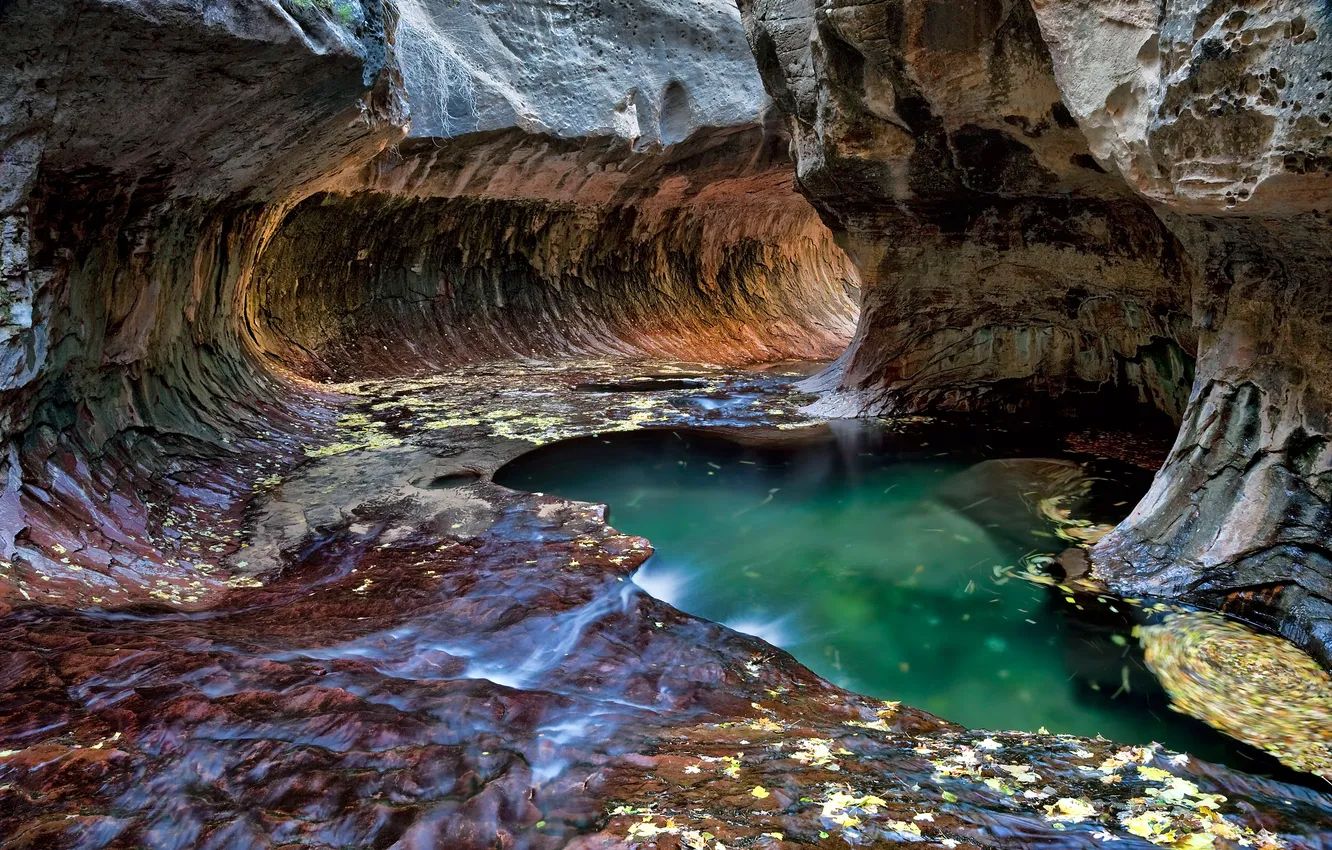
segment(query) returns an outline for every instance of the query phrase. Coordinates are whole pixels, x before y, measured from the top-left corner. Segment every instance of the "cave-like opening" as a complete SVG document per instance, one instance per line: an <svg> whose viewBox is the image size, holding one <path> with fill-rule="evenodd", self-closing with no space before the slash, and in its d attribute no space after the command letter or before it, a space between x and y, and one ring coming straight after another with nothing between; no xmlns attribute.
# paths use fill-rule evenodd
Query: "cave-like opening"
<svg viewBox="0 0 1332 850"><path fill-rule="evenodd" d="M1196 850L1229 842L1266 848L1326 844L1332 801L1308 776L1327 776L1329 707L1324 41L1319 15L1284 21L1284 7L1212 18L1213 10L1105 17L1091 4L798 3L797 0L145 0L137 4L15 0L0 7L0 25L13 47L0 70L0 845L26 848L645 846L652 841L695 849L928 840L952 848L1139 839ZM811 671L807 659L687 605L673 606L650 586L654 540L617 526L604 505L495 473L568 455L580 481L613 485L623 470L597 467L637 440L702 482L786 454L842 464L877 488L883 475L911 478L864 457L858 431L912 433L920 462L943 456L951 421L966 459L1043 471L938 497L956 534L1007 538L1031 591L1050 605L1105 610L1142 602L1089 652L1072 635L1060 662L1156 711L1163 694L1141 677L1155 674L1173 706L1263 750L1221 751L1226 766L1138 741L1108 741L1083 728L966 729L874 686ZM681 486L658 517L703 516L706 537L737 532L763 491L802 487L808 508L837 503L808 482L762 480L692 496ZM761 534L795 569L781 575L788 598L824 567L808 564L817 532L766 512ZM898 576L938 516L874 527L883 562ZM934 615L890 605L869 585L847 591L912 641ZM736 453L674 457L675 442L705 430ZM1015 617L1012 564L977 582ZM1096 480L1099 469L1153 479L1129 494ZM836 516L862 524L903 507L874 503ZM942 670L921 681L920 702L943 690Z"/></svg>

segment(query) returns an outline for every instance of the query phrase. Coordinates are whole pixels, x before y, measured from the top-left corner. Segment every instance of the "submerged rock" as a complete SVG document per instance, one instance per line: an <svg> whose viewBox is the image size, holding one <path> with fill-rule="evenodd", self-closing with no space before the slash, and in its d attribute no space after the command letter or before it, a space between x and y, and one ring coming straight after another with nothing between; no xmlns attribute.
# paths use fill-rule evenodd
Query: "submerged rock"
<svg viewBox="0 0 1332 850"><path fill-rule="evenodd" d="M602 507L498 487L488 477L503 461L551 437L594 433L617 423L616 410L641 403L643 392L584 393L573 385L618 383L643 367L584 363L580 368L488 367L428 379L358 383L326 453L312 444L308 464L275 482L257 505L242 556L265 569L203 612L144 607L83 610L27 605L0 619L0 834L14 847L353 846L698 847L928 840L943 845L1005 846L1143 839L1171 846L1315 847L1332 835L1332 799L1307 789L1250 777L1163 750L1064 735L971 732L915 709L842 691L757 638L681 613L628 581L651 552L650 543L607 527ZM808 422L789 408L793 390L772 376L711 374L712 388L763 398L725 423ZM661 424L702 424L715 411L662 405L645 409ZM465 472L475 476L442 491L417 485ZM478 412L476 425L450 422L457 406ZM364 437L382 432L402 442L388 447Z"/></svg>
<svg viewBox="0 0 1332 850"><path fill-rule="evenodd" d="M952 477L937 488L936 497L946 505L975 522L979 527L999 530L991 533L1009 533L1010 529L1029 528L1053 519L1064 523L1085 499L1092 482L1083 467L1073 461L1044 458L1005 458L983 461Z"/></svg>

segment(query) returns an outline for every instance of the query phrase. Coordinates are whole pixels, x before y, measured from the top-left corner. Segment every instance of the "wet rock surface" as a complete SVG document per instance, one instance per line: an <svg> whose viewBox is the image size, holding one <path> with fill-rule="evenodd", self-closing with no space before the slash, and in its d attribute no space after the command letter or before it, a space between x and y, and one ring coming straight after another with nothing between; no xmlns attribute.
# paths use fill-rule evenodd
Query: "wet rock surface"
<svg viewBox="0 0 1332 850"><path fill-rule="evenodd" d="M625 69L656 49L649 33L603 78L579 71L549 84L529 111L517 76L477 75L476 58L421 31L477 10L366 2L67 3L32 0L0 8L11 54L0 84L0 838L8 847L583 846L891 842L1023 846L1031 843L1322 846L1332 828L1327 797L1163 753L1059 736L989 735L835 689L772 647L670 609L627 581L650 544L614 533L597 507L496 488L488 474L531 444L604 430L680 424L808 426L807 397L776 376L676 367L711 382L706 390L575 392L663 371L659 365L511 365L361 386L346 379L409 374L440 363L389 345L420 334L462 361L550 350L740 361L746 346L777 359L827 354L848 332L855 277L780 167L785 132L763 113L752 77L728 87L736 20L713 5L645 4L687 17L639 78ZM1053 45L1044 5L926 4L810 7L746 4L758 67L777 105L791 115L797 178L868 284L861 331L822 410L1012 407L1110 386L1189 424L1149 504L1098 551L1109 578L1205 601L1223 597L1314 648L1327 642L1320 535L1326 528L1322 333L1325 221L1299 190L1242 221L1213 206L1159 215L1078 124L1094 112L1060 100L1076 70ZM1317 190L1320 154L1295 105L1282 105L1280 144L1249 146L1227 191L1267 198L1278 148L1298 148L1280 168ZM571 6L547 19L535 2L498 11L555 28L551 43L601 37ZM483 89L445 91L429 130L419 74L467 65ZM355 232L362 215L390 230L448 215L455 230L408 230L401 256L381 257L386 232ZM1162 169L1194 142L1178 127L1149 142ZM485 32L484 47L522 72L522 37L501 44L502 27ZM1230 493L1259 494L1270 513L1216 514ZM1298 58L1322 26L1312 13L1285 35ZM442 66L396 50L415 37ZM1206 63L1217 57L1206 27L1192 38ZM403 143L413 114L434 138ZM298 238L324 226L338 239L318 247ZM453 231L488 234L452 254ZM1203 379L1184 410L1195 353ZM369 262L365 274L331 275L346 262ZM1226 515L1233 538L1209 534Z"/></svg>
<svg viewBox="0 0 1332 850"><path fill-rule="evenodd" d="M1256 846L1316 846L1332 832L1332 802L1315 791L1248 777L1172 753L1065 736L971 733L921 712L838 690L764 642L681 613L641 592L628 578L651 552L650 542L614 532L598 506L507 490L487 481L503 461L539 442L620 427L760 424L818 427L795 408L803 399L780 374L719 372L688 363L665 368L590 362L575 366L492 366L415 381L366 382L345 386L340 421L302 447L308 463L283 475L249 511L239 558L250 562L254 587L235 587L205 610L143 602L86 610L24 603L0 620L4 655L0 729L0 820L8 847L460 846L763 846L904 840L975 846L1026 846L1037 843L1240 841ZM573 388L588 383L630 384L644 374L704 376L708 388L587 394ZM455 487L417 486L466 473Z"/></svg>
<svg viewBox="0 0 1332 850"><path fill-rule="evenodd" d="M544 351L738 358L746 345L779 358L831 354L854 323L854 274L783 170L778 132L764 129L752 85L691 95L712 105L683 126L694 142L634 149L630 133L586 138L601 126L590 118L561 139L548 128L488 125L462 138L404 142L413 114L394 40L407 7L243 0L204 10L161 4L101 4L87 14L60 2L8 4L1 14L18 62L0 94L4 290L0 392L0 569L12 573L3 596L81 605L150 587L191 606L244 573L221 568L245 500L337 414L324 387L291 378L402 374L447 362ZM96 589L61 577L86 561L108 581ZM313 240L298 253L290 239L318 222L339 239ZM698 25L740 35L734 16ZM474 241L454 251L456 233L476 228ZM712 329L702 319L712 310L730 317ZM197 517L206 526L183 533L174 525ZM572 70L562 85L594 84ZM440 211L453 215L456 229L440 228ZM70 41L96 43L96 50L76 51ZM382 255L395 235L402 250ZM706 68L688 79L715 79ZM631 75L635 54L620 60ZM384 229L360 227L370 216Z"/></svg>
<svg viewBox="0 0 1332 850"><path fill-rule="evenodd" d="M1259 622L1310 649L1325 666L1332 662L1332 570L1324 542L1331 517L1328 505L1328 335L1321 319L1329 299L1326 152L1331 136L1324 107L1328 92L1327 10L1299 2L1260 6L1245 4L1184 4L1157 11L1125 7L1123 16L1088 7L1034 3L1062 92L1099 159L1143 196L1160 205L1161 215L1184 246L1198 277L1192 289L1194 321L1199 330L1197 379L1172 456L1138 510L1096 551L1100 573L1124 589L1188 598ZM1084 51L1073 42L1093 37L1104 50Z"/></svg>

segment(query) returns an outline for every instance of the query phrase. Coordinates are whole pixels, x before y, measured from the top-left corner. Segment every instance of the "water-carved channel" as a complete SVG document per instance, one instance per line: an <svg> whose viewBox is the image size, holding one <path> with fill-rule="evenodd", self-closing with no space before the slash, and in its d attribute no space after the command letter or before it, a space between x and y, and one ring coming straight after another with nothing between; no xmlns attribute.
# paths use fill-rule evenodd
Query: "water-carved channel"
<svg viewBox="0 0 1332 850"><path fill-rule="evenodd" d="M1039 730L1166 746L1257 772L1287 774L1272 758L1170 708L1170 700L1143 661L1133 628L1160 616L1152 600L1126 600L1028 581L1032 560L1055 555L1098 526L1119 521L1145 489L1151 476L1144 469L1104 457L1067 451L1050 434L938 423L925 427L894 427L877 420L845 420L811 434L656 430L578 438L533 451L499 470L497 484L609 505L611 521L620 531L649 538L657 551L634 578L644 589L690 613L727 624L784 648L825 678L850 689L920 707L973 728Z"/></svg>

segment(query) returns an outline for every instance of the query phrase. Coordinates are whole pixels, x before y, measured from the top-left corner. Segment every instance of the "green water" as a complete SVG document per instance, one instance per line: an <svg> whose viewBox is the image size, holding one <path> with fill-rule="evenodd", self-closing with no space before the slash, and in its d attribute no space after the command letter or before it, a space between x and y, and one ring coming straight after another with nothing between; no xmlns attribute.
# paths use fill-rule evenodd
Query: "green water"
<svg viewBox="0 0 1332 850"><path fill-rule="evenodd" d="M643 432L569 441L534 452L506 466L496 478L502 485L608 504L614 527L650 539L657 552L634 578L647 591L681 609L764 638L839 685L882 698L902 701L971 727L1101 735L1125 743L1158 743L1254 771L1268 767L1255 752L1170 709L1163 693L1139 661L1129 633L1137 613L1115 598L1078 597L1072 605L1061 591L1010 577L1004 572L1033 552L1057 553L1067 546L1031 506L1084 475L1073 463L1090 462L1086 472L1100 478L1077 507L1100 521L1117 521L1146 487L1150 474L1103 460L1044 452L1064 462L983 461L1028 449L1012 435L954 430L937 440L888 433L877 423L850 423L798 446L750 448L698 432Z"/></svg>

